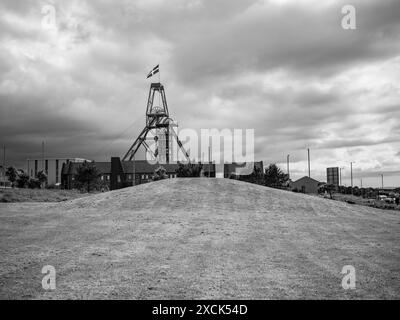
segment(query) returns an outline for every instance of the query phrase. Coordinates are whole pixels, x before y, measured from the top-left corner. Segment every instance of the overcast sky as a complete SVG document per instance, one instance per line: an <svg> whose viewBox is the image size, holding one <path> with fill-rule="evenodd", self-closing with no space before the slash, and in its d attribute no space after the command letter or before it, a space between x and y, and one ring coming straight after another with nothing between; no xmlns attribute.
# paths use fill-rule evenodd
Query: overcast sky
<svg viewBox="0 0 400 320"><path fill-rule="evenodd" d="M256 159L269 163L277 163L286 170L286 155L290 153L292 178L298 178L307 174L307 148L311 149L312 177L325 181L325 167L344 166L343 182L349 184L349 162L354 161L355 184L362 176L364 185L380 186L380 173L384 173L386 186L400 185L400 0L353 1L281 0L262 1L240 0L216 0L56 1L1 0L0 8L0 143L6 145L8 162L25 168L25 159L40 156L42 140L46 142L46 157L79 157L108 162L111 155L123 156L145 123L144 117L149 81L145 79L148 72L159 62L171 114L181 128L254 128ZM344 4L352 4L356 9L356 30L343 30L341 9ZM43 26L43 6L53 4L56 11L56 31Z"/></svg>

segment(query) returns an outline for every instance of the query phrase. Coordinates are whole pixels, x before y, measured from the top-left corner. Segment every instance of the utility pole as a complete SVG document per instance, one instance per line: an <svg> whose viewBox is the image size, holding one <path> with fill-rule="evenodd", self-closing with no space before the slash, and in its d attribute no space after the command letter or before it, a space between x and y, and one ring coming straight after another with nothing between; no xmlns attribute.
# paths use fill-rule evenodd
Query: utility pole
<svg viewBox="0 0 400 320"><path fill-rule="evenodd" d="M308 149L308 175L310 178L310 150L308 147L307 151Z"/></svg>
<svg viewBox="0 0 400 320"><path fill-rule="evenodd" d="M383 179L384 175L382 173L381 175L381 180L382 190L384 187L384 177Z"/></svg>
<svg viewBox="0 0 400 320"><path fill-rule="evenodd" d="M45 171L44 168L44 161L45 163L44 156L44 147L45 149L44 141L42 141L42 169L43 173Z"/></svg>
<svg viewBox="0 0 400 320"><path fill-rule="evenodd" d="M289 161L290 156L288 153L287 158L287 171L288 179L290 179L289 163Z"/></svg>
<svg viewBox="0 0 400 320"><path fill-rule="evenodd" d="M351 186L353 189L353 173L352 168L353 162L350 162L351 168Z"/></svg>
<svg viewBox="0 0 400 320"><path fill-rule="evenodd" d="M362 177L361 179L361 188L363 188Z"/></svg>
<svg viewBox="0 0 400 320"><path fill-rule="evenodd" d="M342 169L343 169L345 168L341 167L339 169L339 184L342 185L342 181L341 174Z"/></svg>
<svg viewBox="0 0 400 320"><path fill-rule="evenodd" d="M209 157L208 162L208 170L209 168L208 172L209 170L208 176L210 179L210 175L211 161L211 153L210 155L211 146L209 146L208 149L208 159Z"/></svg>
<svg viewBox="0 0 400 320"><path fill-rule="evenodd" d="M6 189L6 148L4 144L3 146L3 177L4 189Z"/></svg>

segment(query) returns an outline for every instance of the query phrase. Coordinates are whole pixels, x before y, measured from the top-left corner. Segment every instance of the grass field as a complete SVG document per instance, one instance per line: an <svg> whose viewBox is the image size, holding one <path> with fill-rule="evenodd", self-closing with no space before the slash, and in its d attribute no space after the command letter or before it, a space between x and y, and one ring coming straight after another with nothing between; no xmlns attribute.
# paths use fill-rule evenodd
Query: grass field
<svg viewBox="0 0 400 320"><path fill-rule="evenodd" d="M89 195L86 193L82 193L76 190L43 189L13 188L8 188L6 189L0 189L0 203L3 202L7 203L14 202L56 202L65 201L82 197Z"/></svg>
<svg viewBox="0 0 400 320"><path fill-rule="evenodd" d="M387 211L278 190L228 179L170 179L59 203L0 203L0 298L5 299L80 299L99 298L116 299L227 299L231 298L270 299L326 299L330 298L347 299L400 299L400 217L397 211ZM44 291L41 286L43 265L54 265L57 273L57 288L53 291ZM346 265L353 265L356 270L356 290L342 289L342 268Z"/></svg>

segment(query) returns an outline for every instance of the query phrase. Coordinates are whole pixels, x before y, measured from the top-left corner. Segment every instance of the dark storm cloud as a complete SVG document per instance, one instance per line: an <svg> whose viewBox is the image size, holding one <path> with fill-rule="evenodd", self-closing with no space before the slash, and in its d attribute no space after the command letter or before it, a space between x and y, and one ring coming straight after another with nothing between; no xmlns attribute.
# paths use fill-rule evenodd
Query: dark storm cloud
<svg viewBox="0 0 400 320"><path fill-rule="evenodd" d="M262 72L272 69L283 68L315 76L327 76L342 70L351 64L396 56L400 47L400 25L398 21L400 10L400 1L389 1L383 4L377 1L357 1L353 3L358 10L358 31L347 32L340 27L341 16L340 8L345 2L319 8L312 5L294 5L285 7L273 6L260 7L256 5L226 21L206 21L201 28L190 30L191 36L182 37L175 48L174 61L182 81L196 80L195 82L215 77L221 77L228 80L231 75L254 71Z"/></svg>

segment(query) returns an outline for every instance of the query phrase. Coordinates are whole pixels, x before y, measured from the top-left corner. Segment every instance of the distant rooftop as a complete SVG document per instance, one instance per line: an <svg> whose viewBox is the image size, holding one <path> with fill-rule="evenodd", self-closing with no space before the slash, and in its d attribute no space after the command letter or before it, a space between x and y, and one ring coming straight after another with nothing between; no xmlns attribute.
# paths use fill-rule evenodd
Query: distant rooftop
<svg viewBox="0 0 400 320"><path fill-rule="evenodd" d="M90 162L93 160L84 159L84 158L66 157L50 157L52 158L44 157L45 158L40 157L38 158L28 158L27 161L32 161L39 160L37 161L48 160L68 160L78 162L83 162L85 161Z"/></svg>

